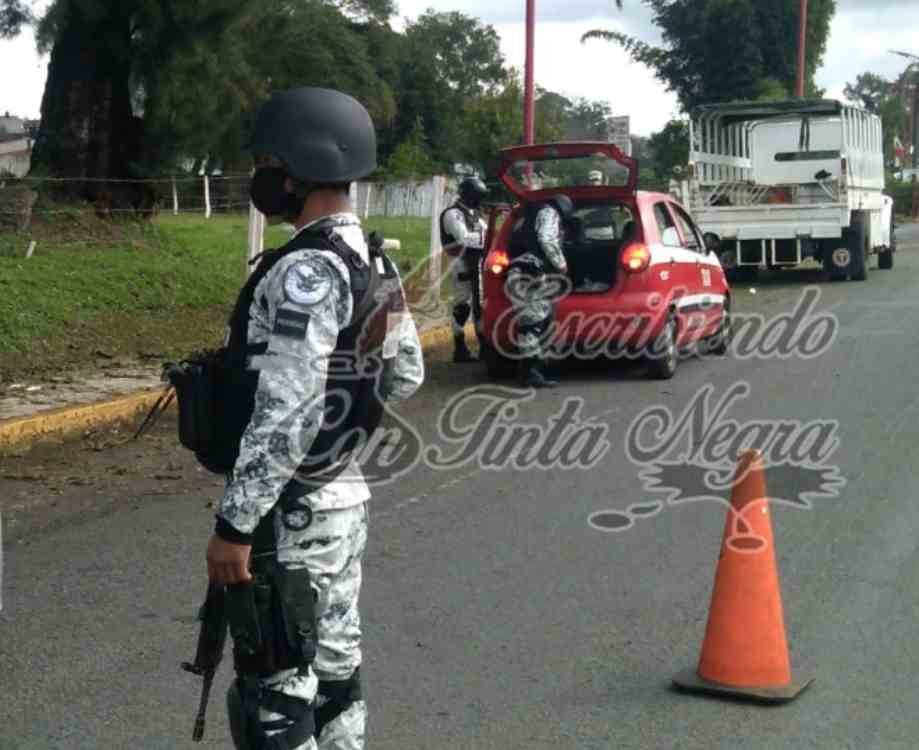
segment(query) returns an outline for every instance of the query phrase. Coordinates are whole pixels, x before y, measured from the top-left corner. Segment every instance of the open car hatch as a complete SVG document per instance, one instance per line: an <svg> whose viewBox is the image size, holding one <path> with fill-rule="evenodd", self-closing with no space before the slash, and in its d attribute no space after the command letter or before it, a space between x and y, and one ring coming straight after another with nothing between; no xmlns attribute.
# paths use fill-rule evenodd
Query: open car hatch
<svg viewBox="0 0 919 750"><path fill-rule="evenodd" d="M638 180L638 162L610 143L596 142L573 142L564 143L510 147L501 151L502 162L498 175L502 182L514 195L525 201L541 200L562 191L573 198L591 199L618 198L634 195Z"/></svg>

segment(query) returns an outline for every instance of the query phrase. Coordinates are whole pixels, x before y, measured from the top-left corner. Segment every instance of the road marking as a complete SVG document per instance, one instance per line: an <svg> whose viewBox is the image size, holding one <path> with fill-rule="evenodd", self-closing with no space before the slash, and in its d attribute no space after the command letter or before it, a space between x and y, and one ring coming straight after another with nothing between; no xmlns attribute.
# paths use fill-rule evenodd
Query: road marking
<svg viewBox="0 0 919 750"><path fill-rule="evenodd" d="M397 511L419 504L432 497L461 483L482 472L482 469L478 467L474 470L466 473L460 476L444 482L427 491L415 496L410 497L393 505L391 509L374 513L375 518L386 517L392 515Z"/></svg>

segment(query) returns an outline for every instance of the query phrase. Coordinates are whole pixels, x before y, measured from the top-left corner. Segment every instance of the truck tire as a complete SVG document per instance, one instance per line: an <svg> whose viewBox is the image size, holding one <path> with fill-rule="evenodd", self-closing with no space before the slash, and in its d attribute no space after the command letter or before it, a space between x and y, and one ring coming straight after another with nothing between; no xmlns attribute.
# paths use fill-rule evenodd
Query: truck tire
<svg viewBox="0 0 919 750"><path fill-rule="evenodd" d="M890 239L890 245L883 250L879 252L878 259L878 265L881 270L889 270L893 268L894 264L894 253L895 249L894 238L894 234L895 228L893 218L891 216Z"/></svg>
<svg viewBox="0 0 919 750"><path fill-rule="evenodd" d="M854 216L854 221L849 233L849 248L851 255L849 266L849 278L854 281L863 281L867 279L870 256L868 222L864 214L860 212Z"/></svg>

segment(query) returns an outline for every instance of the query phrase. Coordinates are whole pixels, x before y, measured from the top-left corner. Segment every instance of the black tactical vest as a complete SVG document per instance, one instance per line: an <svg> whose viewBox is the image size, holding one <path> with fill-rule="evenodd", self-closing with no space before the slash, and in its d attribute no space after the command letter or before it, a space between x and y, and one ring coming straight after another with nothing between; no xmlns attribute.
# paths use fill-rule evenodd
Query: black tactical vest
<svg viewBox="0 0 919 750"><path fill-rule="evenodd" d="M456 202L450 207L442 212L440 218L440 231L441 245L444 247L457 241L457 238L448 233L445 227L445 217L448 211L456 209L460 211L463 216L467 231L471 232L475 232L479 230L480 226L479 222L480 216L478 212L468 208L459 202Z"/></svg>
<svg viewBox="0 0 919 750"><path fill-rule="evenodd" d="M517 218L512 229L508 250L510 259L514 260L528 253L533 255L544 262L546 261L545 255L538 240L536 229L536 223L539 212L545 208L545 204L531 204L526 204L522 216Z"/></svg>
<svg viewBox="0 0 919 750"><path fill-rule="evenodd" d="M252 417L259 376L258 371L249 369L250 357L267 353L267 343L249 344L247 339L251 308L257 286L281 259L298 249L330 250L343 260L349 271L353 308L351 323L339 332L335 349L330 357L326 386L323 424L297 473L296 480L314 488L330 482L345 466L349 457L379 426L384 411L383 402L392 377L395 352L384 352L384 344L392 315L405 313L406 305L397 273L390 260L378 250L372 250L369 266L358 254L328 228L315 227L301 233L280 249L266 252L240 293L229 322L230 333L227 345L221 352L223 377L216 400L216 433L219 443L209 456L198 455L199 461L220 473L232 471L238 457L241 438Z"/></svg>

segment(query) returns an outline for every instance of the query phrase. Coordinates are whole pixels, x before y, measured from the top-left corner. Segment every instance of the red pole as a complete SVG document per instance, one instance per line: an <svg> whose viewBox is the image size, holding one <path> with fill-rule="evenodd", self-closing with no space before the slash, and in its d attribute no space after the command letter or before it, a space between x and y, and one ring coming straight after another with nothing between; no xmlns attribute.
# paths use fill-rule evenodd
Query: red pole
<svg viewBox="0 0 919 750"><path fill-rule="evenodd" d="M535 0L526 0L526 51L525 74L524 109L524 136L525 144L530 145L534 143L535 135L534 90L534 58L535 28Z"/></svg>
<svg viewBox="0 0 919 750"><path fill-rule="evenodd" d="M803 98L805 89L806 45L807 19L807 0L800 0L799 36L797 81L796 94L797 98Z"/></svg>

